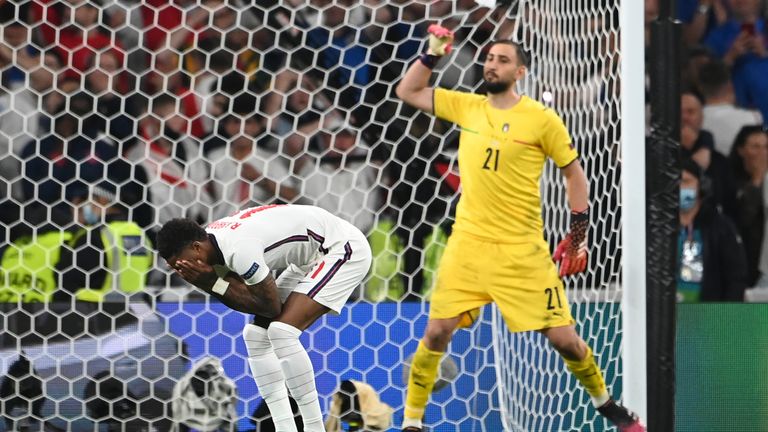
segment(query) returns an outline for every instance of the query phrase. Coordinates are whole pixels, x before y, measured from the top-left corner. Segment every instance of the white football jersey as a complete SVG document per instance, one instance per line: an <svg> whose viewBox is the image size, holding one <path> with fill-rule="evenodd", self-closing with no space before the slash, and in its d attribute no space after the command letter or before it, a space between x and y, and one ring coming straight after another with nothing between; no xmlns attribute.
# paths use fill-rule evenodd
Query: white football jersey
<svg viewBox="0 0 768 432"><path fill-rule="evenodd" d="M318 207L301 205L267 205L244 209L232 215L213 222L206 227L206 231L214 236L216 244L223 254L225 267L214 266L219 276L224 276L230 270L238 274L250 285L263 281L272 270L283 270L292 265L308 271L329 249L342 248L351 238L363 235L351 224Z"/></svg>

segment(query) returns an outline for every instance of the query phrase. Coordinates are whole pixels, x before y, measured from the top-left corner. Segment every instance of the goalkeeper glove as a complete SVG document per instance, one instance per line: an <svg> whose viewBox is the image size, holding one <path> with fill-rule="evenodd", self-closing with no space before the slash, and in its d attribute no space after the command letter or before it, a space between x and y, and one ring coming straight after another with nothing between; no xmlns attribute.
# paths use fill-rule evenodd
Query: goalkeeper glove
<svg viewBox="0 0 768 432"><path fill-rule="evenodd" d="M429 46L427 52L423 54L420 58L421 63L432 70L436 65L440 57L448 53L452 50L453 32L439 25L434 24L429 26L428 30L429 36Z"/></svg>
<svg viewBox="0 0 768 432"><path fill-rule="evenodd" d="M437 24L433 24L428 27L429 39L429 46L427 54L435 56L442 56L450 53L452 49L453 36L453 32Z"/></svg>
<svg viewBox="0 0 768 432"><path fill-rule="evenodd" d="M560 269L559 274L561 277L585 271L587 262L587 229L589 222L589 218L588 209L581 212L575 211L571 211L571 223L570 230L566 237L561 241L556 249L553 257L555 261L560 263Z"/></svg>

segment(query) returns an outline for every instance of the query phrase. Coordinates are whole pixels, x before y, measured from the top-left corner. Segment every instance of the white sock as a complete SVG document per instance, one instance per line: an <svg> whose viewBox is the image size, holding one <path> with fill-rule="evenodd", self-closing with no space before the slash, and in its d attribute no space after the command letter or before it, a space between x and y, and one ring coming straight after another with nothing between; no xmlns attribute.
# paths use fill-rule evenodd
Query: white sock
<svg viewBox="0 0 768 432"><path fill-rule="evenodd" d="M300 330L287 324L279 322L272 322L269 327L268 334L275 354L280 360L284 375L291 394L297 403L303 419L305 432L325 432L316 388L314 371L309 356L299 340Z"/></svg>
<svg viewBox="0 0 768 432"><path fill-rule="evenodd" d="M261 396L267 404L274 423L276 432L297 432L293 414L291 409L284 375L279 360L275 354L268 336L267 330L252 324L247 324L242 332L248 354L248 363Z"/></svg>
<svg viewBox="0 0 768 432"><path fill-rule="evenodd" d="M404 428L411 427L422 428L422 420L420 419L414 419L404 418L403 422L401 427L404 429Z"/></svg>

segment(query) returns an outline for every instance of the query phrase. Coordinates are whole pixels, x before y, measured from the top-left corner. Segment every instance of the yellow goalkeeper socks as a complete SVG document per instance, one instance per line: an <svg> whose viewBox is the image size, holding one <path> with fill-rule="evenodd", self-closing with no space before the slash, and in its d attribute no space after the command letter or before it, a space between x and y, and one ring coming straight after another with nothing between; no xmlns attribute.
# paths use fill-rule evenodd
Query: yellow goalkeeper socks
<svg viewBox="0 0 768 432"><path fill-rule="evenodd" d="M583 386L591 397L594 405L599 407L609 400L609 395L601 372L595 361L591 348L588 345L586 356L581 360L570 360L564 357L563 358L568 368L571 372L579 381Z"/></svg>
<svg viewBox="0 0 768 432"><path fill-rule="evenodd" d="M430 350L420 341L411 366L408 383L404 416L407 422L408 419L421 421L431 392L437 377L439 362L444 353Z"/></svg>

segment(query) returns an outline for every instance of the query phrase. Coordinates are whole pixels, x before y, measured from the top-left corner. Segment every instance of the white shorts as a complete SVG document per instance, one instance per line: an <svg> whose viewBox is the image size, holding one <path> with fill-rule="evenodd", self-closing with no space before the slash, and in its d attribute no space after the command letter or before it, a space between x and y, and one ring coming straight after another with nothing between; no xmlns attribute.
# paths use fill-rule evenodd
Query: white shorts
<svg viewBox="0 0 768 432"><path fill-rule="evenodd" d="M354 290L358 287L369 271L372 260L372 253L366 238L358 231L350 233L348 240L342 245L330 249L325 255L321 255L317 261L304 268L292 264L281 273L276 281L279 294L283 303L292 292L304 294L338 314L341 310Z"/></svg>

